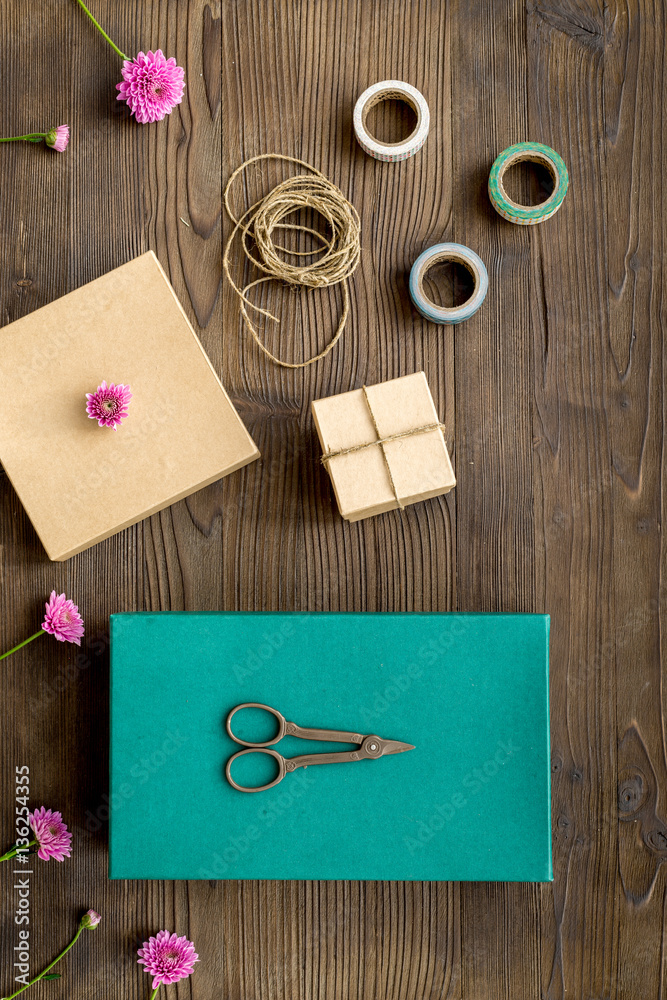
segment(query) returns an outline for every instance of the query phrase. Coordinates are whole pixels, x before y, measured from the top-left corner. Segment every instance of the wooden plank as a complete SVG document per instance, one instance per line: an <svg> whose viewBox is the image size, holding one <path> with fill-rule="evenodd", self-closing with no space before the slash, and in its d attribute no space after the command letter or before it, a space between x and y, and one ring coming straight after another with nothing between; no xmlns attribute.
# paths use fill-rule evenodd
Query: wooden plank
<svg viewBox="0 0 667 1000"><path fill-rule="evenodd" d="M297 372L279 369L259 353L239 320L238 303L228 287L223 288L224 380L247 398L243 411L266 458L248 471L242 517L227 536L226 566L235 562L248 586L227 593L230 606L319 610L444 610L453 606L453 499L349 526L336 515L309 413L310 399L424 368L453 439L453 354L450 342L414 315L406 292L410 262L443 232L451 212L449 42L448 24L440 4L352 4L338 3L229 3L223 10L223 92L228 95L222 170L226 178L244 159L273 150L302 158L327 174L359 208L362 221L362 265L351 283L351 318L340 346L319 365ZM329 998L457 996L459 991L458 889L447 885L308 883L244 887L228 896L224 941L243 939L244 960L238 968L233 944L226 970L227 992L247 998ZM351 130L351 114L357 95L372 82L393 76L408 80L428 93L435 126L423 153L405 164L378 164L359 150ZM336 325L340 291L286 296L284 289L265 285L257 301L281 315L281 331L266 330L266 344L285 358L301 358L322 348ZM245 187L237 187L235 204L250 204L286 173L283 166L250 170Z"/></svg>
<svg viewBox="0 0 667 1000"><path fill-rule="evenodd" d="M216 336L207 338L207 350L219 360L220 202L220 111L201 81L220 87L219 26L215 43L215 4L117 3L100 13L111 35L127 50L162 47L190 69L185 103L168 121L156 126L138 126L115 99L120 63L76 6L49 0L27 15L14 4L2 5L0 25L3 72L14 94L0 123L3 135L69 121L73 138L65 155L27 146L2 148L0 198L3 222L0 297L3 324L42 305L151 247L156 249L190 317L210 324L217 306ZM49 564L6 478L0 475L1 603L0 630L3 649L36 628L44 598L54 587L75 597L85 616L87 632L80 652L45 638L3 664L0 745L6 812L5 836L10 838L14 765L28 763L31 771L31 804L60 808L75 838L75 856L63 865L36 862L31 889L31 971L38 971L68 942L81 912L92 905L104 915L100 931L85 936L63 964L63 984L50 984L55 994L144 996L148 980L136 964L136 949L146 935L166 925L189 934L189 900L187 885L107 882L108 761L108 613L115 610L220 605L222 570L219 538L207 544L207 562L194 538L204 538L182 503L64 564ZM3 990L9 991L15 935L11 865L3 866L3 932L0 938ZM200 996L214 995L216 963L207 961L198 976ZM200 930L200 948L207 948L207 936ZM202 576L190 571L199 558ZM211 36L219 58L211 58Z"/></svg>
<svg viewBox="0 0 667 1000"><path fill-rule="evenodd" d="M627 709L627 689L637 690L637 671L660 675L660 658L648 630L634 628L629 650L628 635L641 593L653 583L644 575L649 547L658 566L659 546L643 541L627 517L635 501L641 510L647 500L637 478L642 463L641 427L645 424L647 401L655 390L646 370L646 336L631 367L620 360L634 336L625 296L618 309L618 276L628 260L625 227L636 225L626 206L627 136L634 132L631 116L615 105L621 80L637 51L634 43L626 48L625 9L589 3L564 4L536 4L529 16L531 124L541 138L559 150L570 167L573 190L546 238L533 246L535 353L541 363L537 373L536 453L543 505L540 527L545 549L545 600L552 613L552 703L554 858L556 875L553 903L545 901L545 925L555 937L551 966L544 962L543 989L548 998L576 994L596 996L660 996L661 895L659 921L652 912L655 958L648 964L645 939L633 958L619 947L619 923L633 943L641 941L643 920L624 919L620 880L624 875L618 840L617 742ZM637 759L630 750L621 781L636 778ZM646 463L649 478L660 468L660 456ZM644 221L649 241L653 223L647 215ZM617 146L615 132L620 124L624 141ZM626 394L633 396L631 412L626 415Z"/></svg>
<svg viewBox="0 0 667 1000"><path fill-rule="evenodd" d="M609 429L610 490L614 505L613 630L605 637L604 660L613 656L616 664L616 715L618 746L618 943L611 975L616 978L618 997L664 996L664 964L667 834L664 792L667 782L664 731L664 678L665 554L661 528L665 517L664 476L665 421L664 276L665 215L664 211L665 115L657 97L665 90L665 12L663 4L613 3L606 9L604 63L606 247L609 300L604 396Z"/></svg>
<svg viewBox="0 0 667 1000"><path fill-rule="evenodd" d="M73 934L80 913L92 905L100 909L109 923L100 937L86 936L63 964L64 985L50 984L63 994L99 992L102 982L119 981L118 962L134 976L133 957L126 945L128 926L136 935L136 907L120 887L111 891L106 880L106 852L102 820L92 816L93 834L86 829L86 813L107 816L108 713L107 616L110 609L135 602L136 532L129 532L66 564L49 564L6 477L0 477L0 535L2 550L0 630L2 649L34 631L42 615L43 601L54 587L74 596L86 614L87 635L80 652L45 638L2 664L0 743L3 790L3 839L12 837L14 768L25 763L30 767L32 808L42 804L61 810L77 839L77 858L62 865L34 860L30 899L31 969L35 973L60 951ZM2 267L0 271L0 309L3 324L33 310L128 259L142 249L136 201L139 195L139 130L125 122L113 88L119 76L118 59L94 33L75 5L46 2L27 13L15 4L4 4L0 13L0 43L3 73L12 97L3 108L0 131L3 136L69 122L73 135L71 147L62 156L42 147L3 145L1 169ZM3 992L10 993L17 928L12 919L17 900L12 865L2 865L3 900L0 966ZM118 4L110 28L120 38L132 38L129 21Z"/></svg>
<svg viewBox="0 0 667 1000"><path fill-rule="evenodd" d="M451 236L480 254L489 272L489 292L480 312L455 331L456 369L457 537L457 608L463 611L549 611L536 601L532 453L532 403L534 374L530 316L530 231L504 221L490 206L486 189L491 163L502 149L527 137L526 30L524 3L508 4L453 4L455 29L452 55L455 159L453 169L455 197ZM541 890L536 886L467 884L461 889L462 993L464 997L506 997L515 1000L532 1000L539 995L541 951L539 932ZM516 800L507 807L520 810L520 792Z"/></svg>

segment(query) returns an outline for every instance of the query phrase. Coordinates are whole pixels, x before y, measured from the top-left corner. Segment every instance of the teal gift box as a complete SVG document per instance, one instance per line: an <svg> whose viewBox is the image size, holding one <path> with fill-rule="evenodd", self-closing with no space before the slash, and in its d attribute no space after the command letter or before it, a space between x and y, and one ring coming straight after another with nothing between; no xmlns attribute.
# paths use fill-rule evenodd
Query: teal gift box
<svg viewBox="0 0 667 1000"><path fill-rule="evenodd" d="M132 879L317 879L546 881L552 880L548 687L548 616L528 614L380 614L184 613L121 613L111 616L110 877ZM225 764L240 747L228 737L224 723L231 709L244 702L266 703L300 726L345 730L413 744L414 750L373 760L312 766L289 773L274 788L254 794L242 794L225 781ZM286 757L346 748L287 736L273 748ZM273 763L264 755L234 763ZM257 784L271 779L258 773Z"/></svg>

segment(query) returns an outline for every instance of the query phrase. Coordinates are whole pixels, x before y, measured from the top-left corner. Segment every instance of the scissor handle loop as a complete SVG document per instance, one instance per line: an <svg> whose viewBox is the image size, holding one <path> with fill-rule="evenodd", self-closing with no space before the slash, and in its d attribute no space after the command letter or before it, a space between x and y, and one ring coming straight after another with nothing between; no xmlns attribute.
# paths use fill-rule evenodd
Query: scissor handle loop
<svg viewBox="0 0 667 1000"><path fill-rule="evenodd" d="M256 749L270 747L282 739L286 731L286 720L282 714L268 705L260 703L244 703L235 707L229 714L226 721L226 727L228 735L236 742L243 746ZM245 708L258 708L267 711L272 714L278 719L279 725L279 732L273 740L254 743L236 737L232 731L231 726L231 721L235 713Z"/></svg>
<svg viewBox="0 0 667 1000"><path fill-rule="evenodd" d="M225 771L227 780L232 787L242 792L252 793L270 789L279 783L284 777L286 773L286 761L278 752L268 748L258 747L240 751L234 754L227 762ZM252 754L254 753L262 753L273 756L278 762L279 766L279 771L277 776L272 782L256 787L245 787L238 784L231 776L231 766L235 760L247 754ZM267 707L254 705L251 707Z"/></svg>

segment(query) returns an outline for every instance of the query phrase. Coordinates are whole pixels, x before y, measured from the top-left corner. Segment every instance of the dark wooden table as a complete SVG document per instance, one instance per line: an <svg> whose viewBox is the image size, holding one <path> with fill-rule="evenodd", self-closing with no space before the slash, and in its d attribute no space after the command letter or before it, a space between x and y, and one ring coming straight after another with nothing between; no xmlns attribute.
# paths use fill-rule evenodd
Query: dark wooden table
<svg viewBox="0 0 667 1000"><path fill-rule="evenodd" d="M95 906L104 923L67 958L63 981L34 987L29 997L144 1000L150 989L133 952L144 937L165 926L192 937L203 960L192 979L159 995L197 1000L451 1000L664 998L667 830L662 672L664 376L665 9L660 2L314 0L113 0L92 5L117 43L127 51L161 47L188 69L186 100L165 123L140 127L114 99L120 64L72 0L0 4L1 135L71 123L73 138L65 155L25 144L0 147L0 319L4 325L152 247L157 253L264 459L64 564L49 563L7 479L0 474L0 649L34 632L45 598L54 586L76 599L87 621L84 656L49 639L16 655L1 665L2 844L13 842L14 767L30 765L32 804L60 808L76 837L72 860L35 864L31 898L31 968L36 972L65 945L82 909ZM107 882L108 614L142 609L544 611L552 615L551 668L554 884ZM303 157L338 183L362 214L363 257L352 284L351 318L342 342L325 361L302 372L279 369L260 354L240 324L237 302L221 276L221 252L229 227L221 211L221 190L232 169L251 156L272 150ZM447 427L459 483L450 496L349 526L337 516L309 413L310 399L423 368ZM485 192L490 164L502 148L528 137L554 146L568 163L572 187L559 214L540 227L514 227L495 214ZM456 330L422 323L407 297L408 268L422 249L445 238L468 244L486 260L491 281L487 301L474 318ZM391 76L414 83L428 98L433 122L424 151L402 165L380 164L362 153L352 134L352 105L365 86ZM297 358L324 345L335 321L340 291L299 295L272 287L262 294L283 316L283 335L267 332L268 343ZM1 991L11 992L16 894L9 864L2 871ZM207 802L198 802L193 774L193 822L206 823ZM266 169L249 180L265 189L283 173ZM387 109L378 130L403 127Z"/></svg>

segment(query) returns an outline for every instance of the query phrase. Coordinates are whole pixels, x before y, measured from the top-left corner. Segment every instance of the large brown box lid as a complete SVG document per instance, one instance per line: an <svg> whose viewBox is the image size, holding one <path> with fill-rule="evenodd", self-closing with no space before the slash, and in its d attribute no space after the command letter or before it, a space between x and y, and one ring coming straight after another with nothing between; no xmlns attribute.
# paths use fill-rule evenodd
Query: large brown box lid
<svg viewBox="0 0 667 1000"><path fill-rule="evenodd" d="M259 452L232 405L154 253L149 252L0 330L0 459L51 560L62 561L230 473L259 457ZM129 384L133 395L128 416L116 430L100 426L86 415L86 392L92 392L103 381Z"/></svg>

